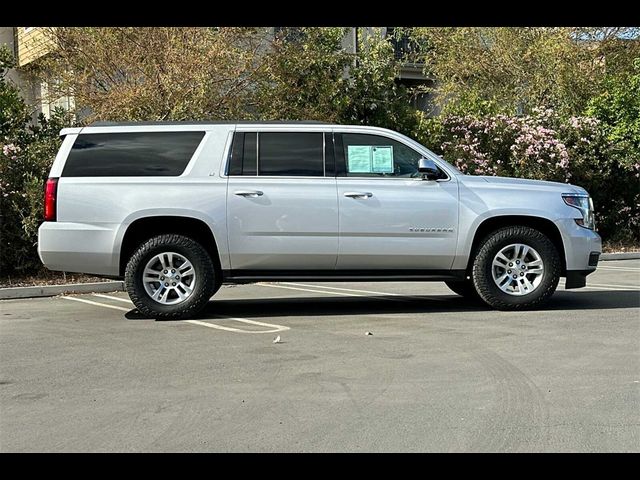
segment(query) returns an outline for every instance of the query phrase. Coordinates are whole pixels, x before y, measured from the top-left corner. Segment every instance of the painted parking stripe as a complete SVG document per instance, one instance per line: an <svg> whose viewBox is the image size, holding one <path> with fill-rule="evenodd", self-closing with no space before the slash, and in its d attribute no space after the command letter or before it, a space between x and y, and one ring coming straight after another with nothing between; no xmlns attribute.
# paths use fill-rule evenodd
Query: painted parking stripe
<svg viewBox="0 0 640 480"><path fill-rule="evenodd" d="M594 272L598 272L602 270L615 271L623 271L637 273L635 272L640 272L640 269L633 268L613 267L600 267Z"/></svg>
<svg viewBox="0 0 640 480"><path fill-rule="evenodd" d="M622 270L627 271L640 272L640 267L632 267L624 266L626 267L618 266L598 266L596 272L599 270Z"/></svg>
<svg viewBox="0 0 640 480"><path fill-rule="evenodd" d="M195 320L185 320L182 322L211 328L239 333L247 333L251 334L262 333L275 333L290 330L290 327L262 322L243 318L216 316L220 320L231 320L250 325L254 325L268 328L268 330L248 330L219 325L213 323ZM71 300L93 305L127 312L132 309L93 301L64 295L63 299ZM127 303L133 305L129 300L123 298L100 294L92 294L95 296Z"/></svg>
<svg viewBox="0 0 640 480"><path fill-rule="evenodd" d="M290 330L290 327L266 323L242 318L226 317L217 317L221 320L232 320L247 324L269 327L272 329L266 330L249 330L239 329L231 327L227 327L212 323L195 320L186 320L185 322L216 329L231 331L241 333L256 334L281 332L283 331Z"/></svg>
<svg viewBox="0 0 640 480"><path fill-rule="evenodd" d="M306 287L318 288L334 290L343 291L364 293L373 294L383 295L398 296L406 297L406 295L395 293L382 292L357 289L353 289L341 287L326 286L326 285L319 286L308 284L288 282L281 282L285 285L290 285Z"/></svg>
<svg viewBox="0 0 640 480"><path fill-rule="evenodd" d="M131 308L126 308L113 305L110 305L80 298L69 296L63 296L62 299L80 302L96 306L99 306L127 312L131 310Z"/></svg>
<svg viewBox="0 0 640 480"><path fill-rule="evenodd" d="M132 305L133 305L131 301L128 298L124 298L107 295L97 293L93 293L93 296L109 299L118 301Z"/></svg>
<svg viewBox="0 0 640 480"><path fill-rule="evenodd" d="M588 284L587 287L609 288L613 289L632 290L640 290L640 286L628 285L623 285L601 284Z"/></svg>
<svg viewBox="0 0 640 480"><path fill-rule="evenodd" d="M323 293L341 296L345 296L362 297L366 295L361 295L350 293L336 292L323 290L303 288L282 285L280 284L275 284L263 283L261 282L256 284L257 285L266 287L286 289L293 290L310 292L315 293Z"/></svg>
<svg viewBox="0 0 640 480"><path fill-rule="evenodd" d="M622 285L600 284L594 284L590 283L582 288L602 290L614 290L619 291L617 290L628 291L640 291L640 287L631 285ZM567 282L563 281L558 285L564 287Z"/></svg>
<svg viewBox="0 0 640 480"><path fill-rule="evenodd" d="M289 282L283 282L283 284L256 283L258 285L275 288L282 288L305 291L316 293L324 293L336 295L363 297L368 295L360 295L352 293L334 292L321 289L328 288L336 290L341 287L331 287L321 286L317 287L314 285ZM620 291L640 291L640 287L630 285L590 284L583 288L598 290L606 289ZM411 301L419 296L411 296L391 293L368 291L369 290L346 289L350 292L372 293L374 294L398 296L402 298L383 298L383 300L394 301ZM313 289L289 286L290 285L301 285L312 287ZM449 300L432 297L433 300L441 301L445 302ZM564 280L559 284L564 288Z"/></svg>
<svg viewBox="0 0 640 480"><path fill-rule="evenodd" d="M318 286L314 285L285 282L274 284L260 282L255 284L262 286L274 288L278 288L305 291L315 293L322 293L342 296L365 297L369 297L369 294L373 294L398 297L396 298L380 298L381 300L390 301L411 302L423 297L416 295L405 295L393 293L381 292L334 287ZM326 287L335 290L346 290L349 292L361 292L362 294L349 293L340 291L336 291L324 290ZM431 296L429 300L448 302L449 300ZM313 289L289 286L287 285L302 285L314 288Z"/></svg>
<svg viewBox="0 0 640 480"><path fill-rule="evenodd" d="M388 296L397 297L399 298L386 298L383 300L396 301L411 301L424 297L421 295L411 295L387 292L374 291L358 289L353 289L341 287L323 286L317 286L306 284L287 282L283 282L284 284L291 285L309 286L310 287L335 290L364 293L369 294L383 295ZM449 301L447 300L433 297L432 300L441 301ZM364 295L358 295L361 296L366 296Z"/></svg>

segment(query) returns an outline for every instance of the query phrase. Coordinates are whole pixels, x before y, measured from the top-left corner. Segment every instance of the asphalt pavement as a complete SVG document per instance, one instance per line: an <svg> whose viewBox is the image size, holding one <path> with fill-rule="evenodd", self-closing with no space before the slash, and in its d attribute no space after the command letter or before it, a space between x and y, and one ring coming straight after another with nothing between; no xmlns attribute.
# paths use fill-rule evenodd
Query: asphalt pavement
<svg viewBox="0 0 640 480"><path fill-rule="evenodd" d="M124 292L0 301L0 452L134 451L293 452L395 452L399 451L454 452L627 452L640 450L640 260L602 261L597 272L588 278L588 288L566 291L561 287L542 311L497 312L454 295L443 283L328 283L284 282L222 287L199 318L187 321L157 321L139 316Z"/></svg>

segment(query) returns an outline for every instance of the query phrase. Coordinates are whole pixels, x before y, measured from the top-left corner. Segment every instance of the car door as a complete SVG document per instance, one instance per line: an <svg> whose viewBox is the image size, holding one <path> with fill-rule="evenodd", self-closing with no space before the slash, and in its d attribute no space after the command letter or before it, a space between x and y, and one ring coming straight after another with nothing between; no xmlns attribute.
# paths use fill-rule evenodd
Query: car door
<svg viewBox="0 0 640 480"><path fill-rule="evenodd" d="M227 224L231 267L233 271L306 270L334 270L337 257L338 241L338 211L333 149L328 158L325 154L325 132L304 130L282 131L263 129L259 131L237 131L234 135L228 170L227 207Z"/></svg>
<svg viewBox="0 0 640 480"><path fill-rule="evenodd" d="M339 205L339 247L337 270L447 270L451 268L456 249L458 220L458 190L456 180L442 170L440 179L436 181L423 180L418 171L418 161L423 155L398 139L379 134L335 132L338 201Z"/></svg>

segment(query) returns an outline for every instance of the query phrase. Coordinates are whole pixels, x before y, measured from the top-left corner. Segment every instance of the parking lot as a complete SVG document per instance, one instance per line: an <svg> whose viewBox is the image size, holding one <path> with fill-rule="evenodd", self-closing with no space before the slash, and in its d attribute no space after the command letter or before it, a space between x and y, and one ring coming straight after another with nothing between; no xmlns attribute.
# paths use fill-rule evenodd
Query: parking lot
<svg viewBox="0 0 640 480"><path fill-rule="evenodd" d="M157 321L137 315L125 292L0 301L0 451L29 451L640 451L640 260L602 262L585 289L565 291L561 287L542 311L500 313L461 299L440 283L270 283L223 287L198 319L187 321Z"/></svg>

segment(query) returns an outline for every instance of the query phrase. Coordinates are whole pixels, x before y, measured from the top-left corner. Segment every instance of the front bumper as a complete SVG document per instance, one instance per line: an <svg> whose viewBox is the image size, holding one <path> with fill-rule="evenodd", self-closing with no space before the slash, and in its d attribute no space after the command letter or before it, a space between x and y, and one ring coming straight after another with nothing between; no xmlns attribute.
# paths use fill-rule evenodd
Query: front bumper
<svg viewBox="0 0 640 480"><path fill-rule="evenodd" d="M566 289L580 288L586 286L586 277L596 270L602 249L602 243L601 238L595 231L587 229L576 224L574 219L566 219L556 222L562 236L565 251L566 269Z"/></svg>

